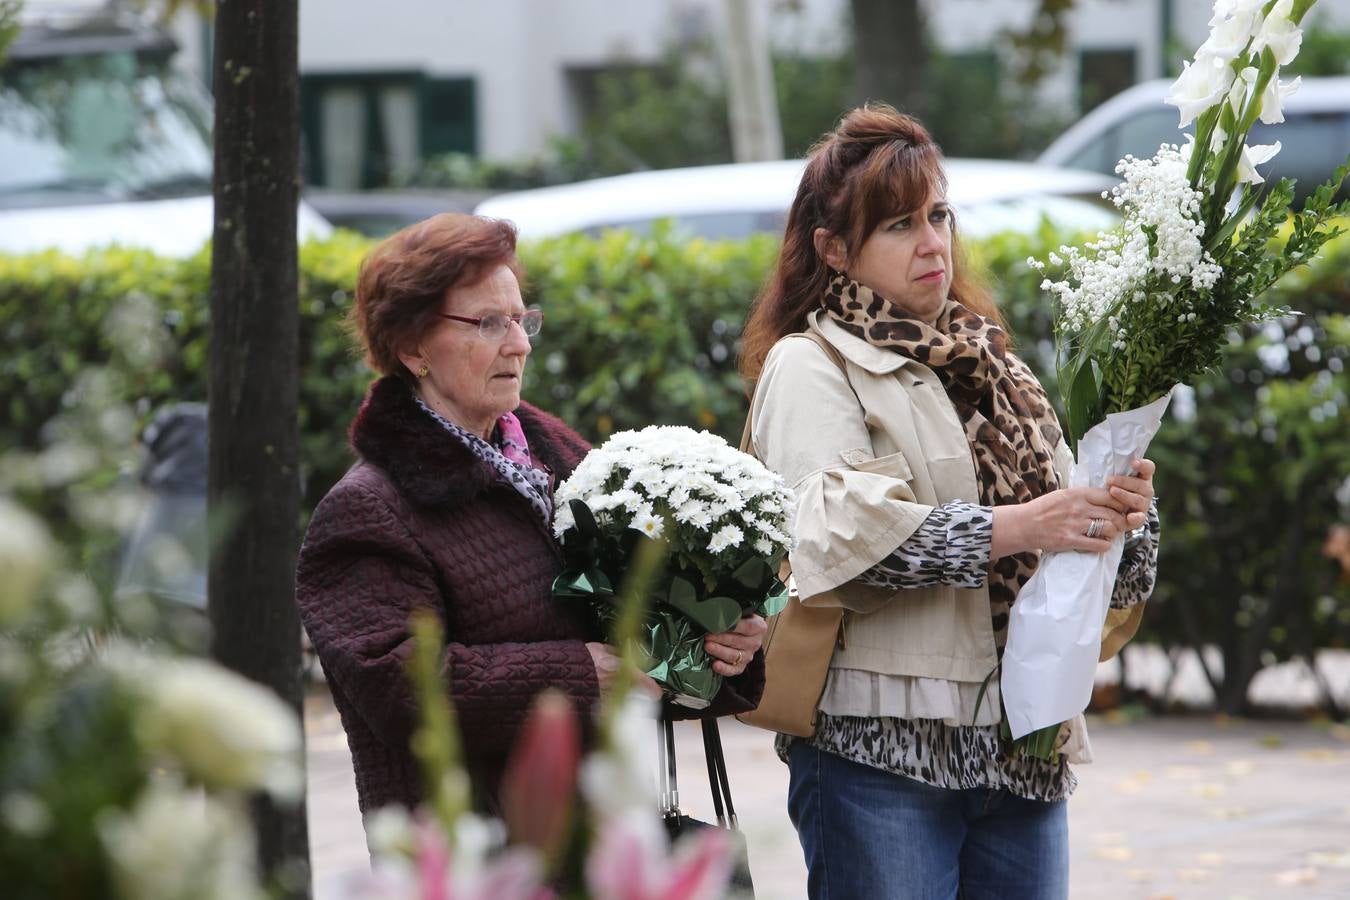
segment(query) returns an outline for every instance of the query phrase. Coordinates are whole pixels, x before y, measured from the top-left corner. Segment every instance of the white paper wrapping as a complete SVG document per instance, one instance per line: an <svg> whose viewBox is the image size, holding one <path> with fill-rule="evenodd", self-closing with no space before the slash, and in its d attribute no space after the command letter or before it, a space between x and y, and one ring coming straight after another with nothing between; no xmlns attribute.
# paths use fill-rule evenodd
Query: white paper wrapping
<svg viewBox="0 0 1350 900"><path fill-rule="evenodd" d="M1101 635L1123 550L1124 535L1119 535L1104 554L1070 551L1044 553L1039 566L1013 603L1002 666L1001 683L1004 704L1013 737L1018 738L1044 727L1059 724L1081 713L1088 705L1101 646ZM1070 473L1070 487L1104 487L1110 475L1131 473L1131 460L1143 457L1161 422L1171 393L1141 408L1108 415L1105 421L1091 428L1079 443L1077 460Z"/></svg>

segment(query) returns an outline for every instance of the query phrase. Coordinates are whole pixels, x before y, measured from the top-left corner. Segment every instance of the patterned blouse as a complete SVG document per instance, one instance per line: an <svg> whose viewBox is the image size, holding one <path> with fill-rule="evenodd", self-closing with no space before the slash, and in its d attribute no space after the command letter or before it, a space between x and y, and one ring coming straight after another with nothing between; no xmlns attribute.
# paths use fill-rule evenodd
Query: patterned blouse
<svg viewBox="0 0 1350 900"><path fill-rule="evenodd" d="M998 725L951 725L939 719L911 719L820 714L811 744L824 751L937 787L953 789L1000 788L1027 799L1054 801L1068 797L1077 781L1062 756L1052 762L1010 755L1000 738ZM990 557L993 518L992 509L956 500L935 508L918 530L883 560L857 579L868 585L898 589L948 584L964 589L983 586ZM1155 506L1150 509L1146 525L1128 537L1110 605L1122 609L1144 601L1151 593L1155 582L1160 525ZM794 737L779 734L774 745L784 762Z"/></svg>

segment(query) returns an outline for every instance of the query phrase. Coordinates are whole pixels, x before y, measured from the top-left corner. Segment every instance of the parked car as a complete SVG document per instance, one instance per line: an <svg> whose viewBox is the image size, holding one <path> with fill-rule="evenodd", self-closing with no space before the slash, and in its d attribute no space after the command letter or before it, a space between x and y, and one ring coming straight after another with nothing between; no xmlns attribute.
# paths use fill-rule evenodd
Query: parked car
<svg viewBox="0 0 1350 900"><path fill-rule="evenodd" d="M320 189L310 189L305 192L305 201L335 227L349 229L372 238L383 238L405 226L444 212L470 212L493 192L481 190L399 189L363 191L335 191Z"/></svg>
<svg viewBox="0 0 1350 900"><path fill-rule="evenodd" d="M0 71L0 238L0 252L23 253L53 247L73 253L104 244L144 246L165 255L186 256L198 251L212 234L210 98L202 85L173 66L176 43L146 20L114 6L85 3L29 2L22 7L19 32ZM298 209L300 237L325 236L332 228L303 202Z"/></svg>
<svg viewBox="0 0 1350 900"><path fill-rule="evenodd" d="M1181 143L1185 141L1177 109L1163 102L1172 81L1161 79L1135 85L1097 107L1050 144L1037 160L1043 164L1113 174L1117 161L1127 154L1145 158L1152 156L1162 143ZM1284 176L1297 179L1296 197L1303 198L1322 182L1350 155L1350 76L1304 78L1299 89L1284 102L1285 122L1273 126L1257 122L1250 133L1249 144L1269 144L1278 140L1283 147L1277 156L1260 170L1271 184ZM1342 187L1343 197L1350 188Z"/></svg>
<svg viewBox="0 0 1350 900"><path fill-rule="evenodd" d="M523 237L542 237L580 232L594 235L611 228L649 229L657 220L671 219L679 233L714 239L743 237L757 233L781 234L805 165L804 159L658 170L591 180L568 185L501 194L482 202L474 212L515 222ZM948 198L956 211L963 233L979 236L1006 230L1031 231L1045 218L1066 229L1093 230L1109 227L1119 220L1113 208L1099 196L1116 181L1101 175L1019 162L948 158L945 166L949 179Z"/></svg>

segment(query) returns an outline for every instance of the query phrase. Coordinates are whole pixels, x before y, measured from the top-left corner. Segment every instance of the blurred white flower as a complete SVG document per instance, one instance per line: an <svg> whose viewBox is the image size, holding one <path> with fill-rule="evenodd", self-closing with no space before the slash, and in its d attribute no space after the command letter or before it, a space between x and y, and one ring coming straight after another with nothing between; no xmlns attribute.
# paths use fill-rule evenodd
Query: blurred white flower
<svg viewBox="0 0 1350 900"><path fill-rule="evenodd" d="M151 782L130 811L105 812L96 823L99 838L108 855L118 896L138 900L251 900L265 896L257 884L254 840L247 816L237 808L193 790L185 789L172 783Z"/></svg>
<svg viewBox="0 0 1350 900"><path fill-rule="evenodd" d="M3 830L29 838L39 838L48 833L54 821L50 809L40 798L29 792L15 790L0 797L0 826Z"/></svg>
<svg viewBox="0 0 1350 900"><path fill-rule="evenodd" d="M296 713L269 690L209 661L189 658L159 658L118 647L108 655L107 664L129 689L141 695L144 701L138 711L137 736L149 752L177 761L189 776L212 788L264 789L280 799L298 799L304 788L304 776L301 755L301 730Z"/></svg>
<svg viewBox="0 0 1350 900"><path fill-rule="evenodd" d="M654 777L658 767L656 748L658 709L656 700L640 690L630 689L616 705L610 731L612 746L603 748L589 754L582 763L579 779L580 788L590 807L603 815L634 809L655 813L657 801Z"/></svg>
<svg viewBox="0 0 1350 900"><path fill-rule="evenodd" d="M1239 162L1237 179L1239 184L1248 183L1259 184L1264 182L1264 177L1256 171L1256 166L1264 164L1274 157L1281 150L1281 143L1277 140L1274 144L1249 146L1244 146Z"/></svg>
<svg viewBox="0 0 1350 900"><path fill-rule="evenodd" d="M46 528L40 520L8 498L0 497L0 626L12 625L25 618L31 610L39 589L53 562L54 547Z"/></svg>

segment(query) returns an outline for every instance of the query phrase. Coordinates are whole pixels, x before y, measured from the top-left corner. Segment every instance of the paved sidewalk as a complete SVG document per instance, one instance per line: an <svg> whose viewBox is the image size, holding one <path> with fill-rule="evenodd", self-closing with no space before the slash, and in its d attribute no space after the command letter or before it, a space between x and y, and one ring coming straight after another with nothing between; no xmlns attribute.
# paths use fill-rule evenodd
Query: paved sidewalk
<svg viewBox="0 0 1350 900"><path fill-rule="evenodd" d="M1072 898L1090 900L1165 898L1199 900L1350 898L1350 727L1302 723L1235 721L1208 717L1123 720L1119 717L1092 718L1095 764L1076 767L1081 785L1069 805L1072 840ZM770 734L731 722L723 728L728 766L760 900L799 900L806 896L801 852L785 812L786 768L773 757ZM307 702L310 831L316 900L337 900L343 877L366 866L366 857L345 737L324 688L318 687ZM697 727L684 722L677 731L682 800L691 814L712 818Z"/></svg>

